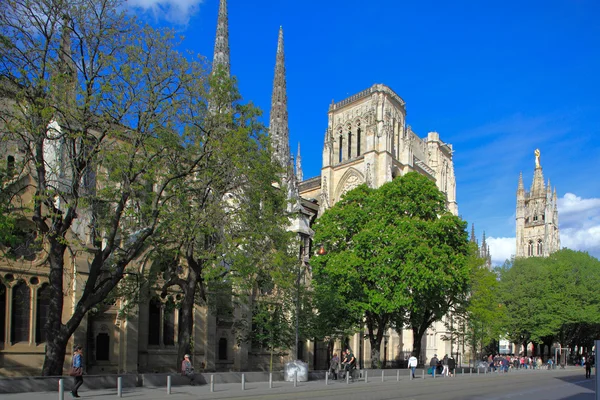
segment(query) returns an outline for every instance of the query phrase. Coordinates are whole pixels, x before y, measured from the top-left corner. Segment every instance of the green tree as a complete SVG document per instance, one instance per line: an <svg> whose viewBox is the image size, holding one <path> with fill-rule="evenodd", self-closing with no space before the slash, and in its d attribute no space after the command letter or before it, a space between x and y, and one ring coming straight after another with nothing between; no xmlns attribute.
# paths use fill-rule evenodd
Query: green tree
<svg viewBox="0 0 600 400"><path fill-rule="evenodd" d="M286 258L291 236L284 230L288 223L285 192L272 185L279 180L280 168L272 159L265 130L258 120L260 111L250 104L243 104L233 81L219 69L212 76L207 105L209 112L202 115L202 110L189 110L185 123L190 132L199 131L189 138L194 141L196 154L202 157L201 167L192 178L178 183L160 234L154 241L155 251L172 253L174 260L164 272L163 294L172 287L176 287L183 292L178 343L179 360L190 351L193 322L193 311L195 303L208 304L214 312L219 289L227 286L248 319L251 314L248 297L256 283L256 277L261 271L268 270L276 284L281 285L284 277L292 279L286 271L294 262ZM179 264L184 267L181 273Z"/></svg>
<svg viewBox="0 0 600 400"><path fill-rule="evenodd" d="M432 323L442 318L459 298L465 296L469 284L468 245L465 222L449 213L445 207L445 198L432 181L417 173L409 173L388 183L377 189L371 189L363 185L349 192L317 221L315 229L315 242L324 244L328 254L313 260L316 298L332 297L339 301L339 310L350 321L364 320L371 346L372 367L379 366L379 350L385 331L392 323L397 327L406 324L413 329L414 351L420 352L421 337Z"/></svg>
<svg viewBox="0 0 600 400"><path fill-rule="evenodd" d="M48 338L42 371L43 375L62 375L67 342L88 311L104 300L123 278L129 266L146 250L149 239L156 233L173 196L172 187L197 172L203 160L195 155L194 141L186 141L178 117L183 109L203 99L194 97L206 83L206 76L200 64L189 61L175 50L178 45L171 32L141 27L124 13L123 2L114 0L93 0L77 2L48 0L17 1L7 0L0 4L0 28L2 32L0 72L3 106L0 112L3 134L23 150L22 159L23 173L29 176L34 192L28 211L17 216L30 222L34 233L44 245L45 252L41 256L48 266L51 297L45 330ZM72 258L89 268L76 275L83 281L71 314L63 320L66 280L76 267L68 261Z"/></svg>

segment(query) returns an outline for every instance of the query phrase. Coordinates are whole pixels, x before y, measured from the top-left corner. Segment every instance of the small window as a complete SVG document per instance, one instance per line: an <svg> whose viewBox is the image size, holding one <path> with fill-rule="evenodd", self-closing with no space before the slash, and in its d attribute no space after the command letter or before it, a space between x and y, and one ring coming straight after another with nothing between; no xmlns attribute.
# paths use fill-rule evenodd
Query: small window
<svg viewBox="0 0 600 400"><path fill-rule="evenodd" d="M343 138L341 135L339 138L339 163L341 163L343 159Z"/></svg>
<svg viewBox="0 0 600 400"><path fill-rule="evenodd" d="M537 241L537 255L541 256L542 254L543 256L543 243L541 239Z"/></svg>
<svg viewBox="0 0 600 400"><path fill-rule="evenodd" d="M360 156L361 152L361 131L360 127L358 127L357 132L357 156Z"/></svg>
<svg viewBox="0 0 600 400"><path fill-rule="evenodd" d="M528 244L528 250L527 252L528 256L532 256L534 255L533 250L533 241L529 241Z"/></svg>

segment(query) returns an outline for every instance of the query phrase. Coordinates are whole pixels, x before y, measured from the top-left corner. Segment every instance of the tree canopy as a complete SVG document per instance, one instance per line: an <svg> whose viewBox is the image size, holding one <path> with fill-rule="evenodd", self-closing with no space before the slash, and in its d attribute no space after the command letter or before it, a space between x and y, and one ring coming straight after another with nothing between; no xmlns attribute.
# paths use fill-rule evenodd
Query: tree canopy
<svg viewBox="0 0 600 400"><path fill-rule="evenodd" d="M328 299L335 302L346 323L359 327L364 319L371 345L373 366L378 364L380 344L386 329L394 324L396 328L411 327L415 336L415 350L420 352L420 338L428 327L448 312L451 306L465 296L468 288L470 273L467 261L469 250L466 230L466 223L446 210L444 196L429 179L417 173L409 173L375 190L363 185L349 192L317 221L315 228L315 242L324 244L328 254L313 259L313 281L317 299ZM332 308L325 305L318 310L323 313Z"/></svg>

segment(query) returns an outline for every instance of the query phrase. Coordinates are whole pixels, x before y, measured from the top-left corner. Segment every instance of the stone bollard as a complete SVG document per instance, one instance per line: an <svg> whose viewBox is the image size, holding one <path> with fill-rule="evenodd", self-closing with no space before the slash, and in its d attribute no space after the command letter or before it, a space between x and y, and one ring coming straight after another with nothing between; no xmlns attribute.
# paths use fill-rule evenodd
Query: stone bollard
<svg viewBox="0 0 600 400"><path fill-rule="evenodd" d="M64 400L64 381L63 379L59 379L58 384L58 400Z"/></svg>
<svg viewBox="0 0 600 400"><path fill-rule="evenodd" d="M422 372L422 379L425 380L425 369L423 369Z"/></svg>
<svg viewBox="0 0 600 400"><path fill-rule="evenodd" d="M365 383L368 383L368 370L365 370Z"/></svg>
<svg viewBox="0 0 600 400"><path fill-rule="evenodd" d="M328 377L329 373L328 372L330 371L327 371L325 375L325 384L328 385Z"/></svg>
<svg viewBox="0 0 600 400"><path fill-rule="evenodd" d="M345 375L346 379L346 383L349 384L349 379L350 371L346 371Z"/></svg>
<svg viewBox="0 0 600 400"><path fill-rule="evenodd" d="M400 370L397 370L397 381L400 381Z"/></svg>
<svg viewBox="0 0 600 400"><path fill-rule="evenodd" d="M245 374L242 374L241 381L242 387L242 391L245 390Z"/></svg>
<svg viewBox="0 0 600 400"><path fill-rule="evenodd" d="M464 377L464 368L462 368L462 374Z"/></svg>
<svg viewBox="0 0 600 400"><path fill-rule="evenodd" d="M297 371L295 371L294 378L294 387L297 387L298 386Z"/></svg>
<svg viewBox="0 0 600 400"><path fill-rule="evenodd" d="M212 373L210 376L210 392L214 392L214 376Z"/></svg>
<svg viewBox="0 0 600 400"><path fill-rule="evenodd" d="M169 374L167 377L167 394L170 395L171 393L171 385L172 387L171 377Z"/></svg>
<svg viewBox="0 0 600 400"><path fill-rule="evenodd" d="M122 396L122 377L118 377L117 380L117 386L118 392L117 394L120 399Z"/></svg>
<svg viewBox="0 0 600 400"><path fill-rule="evenodd" d="M381 381L384 382L384 370L382 370L381 377Z"/></svg>
<svg viewBox="0 0 600 400"><path fill-rule="evenodd" d="M272 389L273 387L273 376L271 371L269 374L269 388Z"/></svg>

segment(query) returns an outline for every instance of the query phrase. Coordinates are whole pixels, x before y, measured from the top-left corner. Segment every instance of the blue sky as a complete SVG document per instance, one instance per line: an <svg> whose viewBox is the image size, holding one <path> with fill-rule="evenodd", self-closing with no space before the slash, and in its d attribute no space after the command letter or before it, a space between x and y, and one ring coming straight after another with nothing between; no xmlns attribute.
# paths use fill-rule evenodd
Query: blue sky
<svg viewBox="0 0 600 400"><path fill-rule="evenodd" d="M544 175L557 188L562 245L600 256L600 87L600 2L592 0L548 1L432 1L412 2L404 1L228 0L232 75L236 75L242 95L264 110L266 122L269 110L279 25L284 27L291 149L295 150L301 141L304 176L308 178L320 174L323 137L327 122L328 105L377 83L387 84L407 102L407 123L422 137L429 131L438 131L444 141L454 145L459 213L469 224L474 223L479 237L484 229L490 240L494 262L500 263L514 252L516 190L519 172L523 172L526 188L531 184L534 166L533 149L540 148ZM218 0L129 0L129 4L153 24L171 26L185 36L183 47L212 58Z"/></svg>

